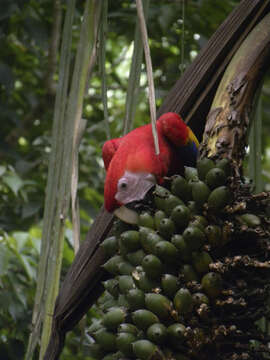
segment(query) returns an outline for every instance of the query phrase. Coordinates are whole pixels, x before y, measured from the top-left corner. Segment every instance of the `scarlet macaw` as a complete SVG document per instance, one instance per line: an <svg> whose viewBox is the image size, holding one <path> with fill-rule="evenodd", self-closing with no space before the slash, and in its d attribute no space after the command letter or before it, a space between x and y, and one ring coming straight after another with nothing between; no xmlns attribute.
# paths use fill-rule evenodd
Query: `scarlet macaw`
<svg viewBox="0 0 270 360"><path fill-rule="evenodd" d="M162 115L157 121L157 129L160 154L155 154L154 142L152 133L151 124L145 125L135 129L126 135L122 137L110 140L105 143L102 150L103 161L107 172L106 176L104 192L106 211L113 212L121 218L121 206L137 200L142 200L150 188L156 183L161 184L165 176L183 172L183 166L195 166L199 143L196 137L192 131L184 122L178 114L170 112Z"/></svg>

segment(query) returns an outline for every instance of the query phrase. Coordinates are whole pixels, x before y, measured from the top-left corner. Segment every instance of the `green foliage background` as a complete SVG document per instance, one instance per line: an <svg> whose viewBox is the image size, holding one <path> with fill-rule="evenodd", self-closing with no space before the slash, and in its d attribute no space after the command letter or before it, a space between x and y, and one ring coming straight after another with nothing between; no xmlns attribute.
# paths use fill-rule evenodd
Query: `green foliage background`
<svg viewBox="0 0 270 360"><path fill-rule="evenodd" d="M0 19L0 110L1 117L0 144L0 353L3 360L22 359L26 348L31 322L31 318L36 282L36 276L42 228L43 205L46 188L47 168L51 145L51 134L54 100L58 77L57 70L51 79L49 54L54 14L53 2L49 0L2 0ZM192 0L186 1L184 23L185 33L183 39L183 23L182 0L155 0L150 3L148 22L148 28L155 81L157 102L158 107L169 90L211 35L239 1ZM82 240L103 202L103 183L105 174L101 156L101 149L106 137L101 94L100 70L96 66L85 100L83 117L87 120L87 127L80 146L79 189ZM128 81L136 18L135 2L120 0L109 1L108 28L106 47L106 65L108 89L108 105L111 136L116 138L122 134L125 109L125 99ZM266 79L262 92L263 142L263 179L265 189L269 190L270 167L269 163L270 149L269 139L266 135L269 131L270 123L269 119L270 109L270 80ZM134 127L139 126L149 121L145 67L143 66L142 80ZM62 359L83 359L87 358L81 349L80 331L78 327L68 337ZM63 269L63 276L74 258L71 223L67 221ZM74 56L78 39L84 2L79 0L73 30L73 42ZM64 18L66 1L61 5ZM184 39L184 54L181 54L181 44ZM92 309L86 321L91 322Z"/></svg>

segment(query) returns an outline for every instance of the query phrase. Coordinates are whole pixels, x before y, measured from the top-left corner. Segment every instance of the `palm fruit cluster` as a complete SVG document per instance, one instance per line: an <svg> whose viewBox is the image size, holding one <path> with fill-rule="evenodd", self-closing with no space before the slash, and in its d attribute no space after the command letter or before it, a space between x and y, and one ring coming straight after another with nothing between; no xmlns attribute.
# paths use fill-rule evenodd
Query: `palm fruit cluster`
<svg viewBox="0 0 270 360"><path fill-rule="evenodd" d="M232 168L226 159L215 162L209 159L199 160L196 168L185 167L184 176L176 175L167 180L166 187L157 185L146 203L139 204L139 225L130 225L116 220L114 227L114 233L103 242L102 246L108 258L104 266L110 276L103 284L105 291L96 306L101 317L89 327L90 340L89 353L93 359L139 359L143 360L160 359L190 360L201 359L264 359L269 352L265 335L255 322L265 315L265 307L267 303L270 271L269 254L269 220L266 216L268 199L264 193L259 196L252 195L249 186L232 176Z"/></svg>

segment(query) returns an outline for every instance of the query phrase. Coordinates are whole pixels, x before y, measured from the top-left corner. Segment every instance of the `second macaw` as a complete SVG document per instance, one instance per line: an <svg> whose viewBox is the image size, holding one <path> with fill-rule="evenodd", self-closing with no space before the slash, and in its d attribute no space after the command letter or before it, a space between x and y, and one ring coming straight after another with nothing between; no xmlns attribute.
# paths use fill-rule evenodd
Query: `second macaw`
<svg viewBox="0 0 270 360"><path fill-rule="evenodd" d="M152 133L151 124L145 125L135 129L123 137L110 140L105 143L102 150L103 161L107 172L104 191L105 205L106 210L110 212L114 212L121 217L119 209L124 205L137 200L142 200L151 187L156 183L161 184L164 177L173 174L181 173L184 166L195 166L199 143L195 135L178 114L170 112L162 115L157 121L157 128L159 147L160 151L159 156L155 154L154 142Z"/></svg>

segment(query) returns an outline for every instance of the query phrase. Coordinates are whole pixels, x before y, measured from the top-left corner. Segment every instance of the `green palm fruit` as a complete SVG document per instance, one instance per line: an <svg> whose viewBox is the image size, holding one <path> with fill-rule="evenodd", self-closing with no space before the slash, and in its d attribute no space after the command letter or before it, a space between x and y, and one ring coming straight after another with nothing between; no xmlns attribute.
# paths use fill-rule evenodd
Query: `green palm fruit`
<svg viewBox="0 0 270 360"><path fill-rule="evenodd" d="M164 210L165 212L166 204L166 199L170 194L170 192L165 188L161 186L157 185L156 185L155 189L153 193L154 197L154 201L156 208L160 210Z"/></svg>
<svg viewBox="0 0 270 360"><path fill-rule="evenodd" d="M261 221L259 217L253 214L248 213L238 216L238 220L240 220L240 222L252 228L253 227L259 226L261 223Z"/></svg>
<svg viewBox="0 0 270 360"><path fill-rule="evenodd" d="M142 212L139 216L138 225L141 226L149 228L154 229L155 225L154 223L154 219L152 215L148 212Z"/></svg>
<svg viewBox="0 0 270 360"><path fill-rule="evenodd" d="M116 254L118 250L118 242L116 236L112 236L107 238L101 243L101 246L104 250L107 257L110 257Z"/></svg>
<svg viewBox="0 0 270 360"><path fill-rule="evenodd" d="M148 339L156 344L164 344L166 340L167 336L167 329L164 325L160 323L158 323L151 325L147 330L147 337Z"/></svg>
<svg viewBox="0 0 270 360"><path fill-rule="evenodd" d="M157 228L161 236L169 240L173 233L174 235L176 228L175 230L175 225L173 221L169 218L163 218L160 222L158 228Z"/></svg>
<svg viewBox="0 0 270 360"><path fill-rule="evenodd" d="M179 256L182 261L187 262L191 259L191 253L182 235L178 234L176 234L172 236L171 241L173 245L177 248L179 252Z"/></svg>
<svg viewBox="0 0 270 360"><path fill-rule="evenodd" d="M153 290L154 289L159 288L159 282L155 281L157 280L151 279L149 278L144 271L139 271L135 270L132 274L133 278L135 283L138 288L145 292L149 292Z"/></svg>
<svg viewBox="0 0 270 360"><path fill-rule="evenodd" d="M208 186L202 181L198 180L200 181L196 181L192 182L192 195L193 199L198 206L202 206L207 201L210 194L210 190Z"/></svg>
<svg viewBox="0 0 270 360"><path fill-rule="evenodd" d="M118 328L118 333L130 333L134 335L137 335L138 334L138 330L136 326L132 324L128 323L121 323Z"/></svg>
<svg viewBox="0 0 270 360"><path fill-rule="evenodd" d="M126 294L126 299L128 303L131 310L135 310L143 308L145 305L145 292L137 288L135 288L135 289L128 290Z"/></svg>
<svg viewBox="0 0 270 360"><path fill-rule="evenodd" d="M184 202L181 200L176 196L172 194L170 194L165 200L165 212L167 216L170 216L171 213L174 208L179 205L184 205Z"/></svg>
<svg viewBox="0 0 270 360"><path fill-rule="evenodd" d="M191 180L193 181L197 181L198 179L198 172L196 168L190 167L185 166L184 172L185 178L187 181Z"/></svg>
<svg viewBox="0 0 270 360"><path fill-rule="evenodd" d="M118 284L118 280L114 278L107 280L103 282L103 285L106 290L115 298L118 296L119 292Z"/></svg>
<svg viewBox="0 0 270 360"><path fill-rule="evenodd" d="M133 269L134 271L134 266L130 264L130 263L126 261L123 261L118 264L118 270L120 271L118 271L120 275L128 275L132 274Z"/></svg>
<svg viewBox="0 0 270 360"><path fill-rule="evenodd" d="M171 186L171 193L177 196L185 201L187 201L191 200L192 197L191 192L191 187L188 183L185 178L179 175L174 175L173 178Z"/></svg>
<svg viewBox="0 0 270 360"><path fill-rule="evenodd" d="M197 292L192 295L193 300L195 305L200 306L201 304L205 304L209 305L209 298L203 293Z"/></svg>
<svg viewBox="0 0 270 360"><path fill-rule="evenodd" d="M118 241L119 252L124 258L129 252L129 251L127 247L126 247L124 243L120 238Z"/></svg>
<svg viewBox="0 0 270 360"><path fill-rule="evenodd" d="M222 231L220 227L216 225L208 225L205 229L205 233L210 244L210 245L214 247L222 245Z"/></svg>
<svg viewBox="0 0 270 360"><path fill-rule="evenodd" d="M147 309L151 311L155 314L161 319L166 320L171 318L172 306L172 302L165 296L160 294L150 293L145 295L145 302Z"/></svg>
<svg viewBox="0 0 270 360"><path fill-rule="evenodd" d="M194 214L199 214L201 211L200 206L199 208L198 204L194 203L196 202L192 200L193 201L188 201L187 206L189 209L191 213L191 214L196 215Z"/></svg>
<svg viewBox="0 0 270 360"><path fill-rule="evenodd" d="M188 226L194 226L199 228L203 231L204 231L206 226L208 225L208 221L207 220L204 216L200 215L194 215Z"/></svg>
<svg viewBox="0 0 270 360"><path fill-rule="evenodd" d="M167 328L167 330L168 338L170 342L176 349L180 347L184 341L185 339L185 334L186 328L183 324L179 323L175 323L171 325Z"/></svg>
<svg viewBox="0 0 270 360"><path fill-rule="evenodd" d="M154 217L155 227L158 228L161 220L167 217L166 216L166 215L164 211L162 210L157 210L154 215Z"/></svg>
<svg viewBox="0 0 270 360"><path fill-rule="evenodd" d="M231 195L228 188L225 186L222 186L218 187L211 192L208 199L208 208L214 211L222 210L225 206L229 204L231 199Z"/></svg>
<svg viewBox="0 0 270 360"><path fill-rule="evenodd" d="M89 333L91 333L91 334L102 328L103 328L103 326L102 319L97 319L99 320L93 319L93 323L91 325L88 329ZM94 339L93 340L94 342Z"/></svg>
<svg viewBox="0 0 270 360"><path fill-rule="evenodd" d="M139 229L140 241L142 245L143 240L144 242L145 240L150 233L155 233L155 231L153 229L145 227L140 226Z"/></svg>
<svg viewBox="0 0 270 360"><path fill-rule="evenodd" d="M202 288L205 292L210 298L215 298L221 293L222 289L222 279L220 275L216 273L212 272L208 272L210 273L205 274L202 279L201 282Z"/></svg>
<svg viewBox="0 0 270 360"><path fill-rule="evenodd" d="M165 294L171 298L173 298L175 294L179 288L179 280L176 276L169 274L165 274L162 276L161 283L162 289Z"/></svg>
<svg viewBox="0 0 270 360"><path fill-rule="evenodd" d="M196 272L193 267L189 264L185 264L182 266L181 273L183 276L185 281L187 282L196 281L198 282L199 280L198 274Z"/></svg>
<svg viewBox="0 0 270 360"><path fill-rule="evenodd" d="M128 308L129 306L128 301L127 303L126 296L124 294L120 294L117 300L118 306L120 306L124 308Z"/></svg>
<svg viewBox="0 0 270 360"><path fill-rule="evenodd" d="M192 262L194 267L197 272L201 274L205 273L209 271L209 264L213 262L213 260L209 254L207 252L203 251L201 252L193 252L192 255Z"/></svg>
<svg viewBox="0 0 270 360"><path fill-rule="evenodd" d="M101 329L99 330L93 334L93 336L98 344L102 347L104 351L109 352L113 352L117 350L116 345L116 337L113 333L108 331L105 329Z"/></svg>
<svg viewBox="0 0 270 360"><path fill-rule="evenodd" d="M198 175L200 180L204 181L208 172L213 168L215 167L215 165L214 161L208 158L204 158L198 161L197 162L197 167Z"/></svg>
<svg viewBox="0 0 270 360"><path fill-rule="evenodd" d="M216 167L217 167L223 170L226 176L227 177L231 175L231 168L230 161L228 159L224 158L222 159L218 161L217 160Z"/></svg>
<svg viewBox="0 0 270 360"><path fill-rule="evenodd" d="M184 315L192 311L194 303L192 297L192 296L188 289L184 288L180 288L175 295L173 302L174 302L174 305L179 314L180 315Z"/></svg>
<svg viewBox="0 0 270 360"><path fill-rule="evenodd" d="M142 249L140 249L134 252L130 253L129 252L126 256L127 260L134 266L136 266L141 265L142 261L146 254L145 253Z"/></svg>
<svg viewBox="0 0 270 360"><path fill-rule="evenodd" d="M119 263L124 261L123 257L119 255L115 255L109 259L103 266L105 269L107 271L113 275L118 275L119 273L119 269L118 267Z"/></svg>
<svg viewBox="0 0 270 360"><path fill-rule="evenodd" d="M149 278L159 278L163 271L163 265L157 256L150 254L145 256L142 262L142 266L145 272Z"/></svg>
<svg viewBox="0 0 270 360"><path fill-rule="evenodd" d="M144 309L140 309L135 311L132 313L132 318L133 322L137 328L144 330L145 330L150 326L155 323L159 323L159 320L157 316L152 312L148 310Z"/></svg>
<svg viewBox="0 0 270 360"><path fill-rule="evenodd" d="M127 250L131 251L135 251L139 249L140 249L140 235L138 231L134 230L130 230L123 232L120 236L120 242L124 245Z"/></svg>
<svg viewBox="0 0 270 360"><path fill-rule="evenodd" d="M184 205L177 205L172 211L170 216L174 223L176 227L176 228L180 229L185 228L188 224L191 216L191 212L189 208Z"/></svg>
<svg viewBox="0 0 270 360"><path fill-rule="evenodd" d="M111 308L116 305L116 300L109 292L105 291L102 298L102 301L99 305L102 310L102 311L106 311L110 308ZM101 328L100 326L99 328ZM118 300L117 301L118 303Z"/></svg>
<svg viewBox="0 0 270 360"><path fill-rule="evenodd" d="M103 347L99 344L95 342L90 344L86 347L87 355L95 359L100 360L104 358L104 351Z"/></svg>
<svg viewBox="0 0 270 360"><path fill-rule="evenodd" d="M136 357L142 360L149 360L157 358L159 359L161 358L157 356L160 352L157 346L148 340L139 340L133 343L133 350Z"/></svg>
<svg viewBox="0 0 270 360"><path fill-rule="evenodd" d="M133 350L132 343L136 341L137 338L136 337L134 334L126 332L121 332L123 333L118 333L116 339L116 345L118 349L119 350L126 356L132 356L133 354Z"/></svg>
<svg viewBox="0 0 270 360"><path fill-rule="evenodd" d="M207 174L205 180L210 189L214 189L220 186L225 185L226 181L226 176L223 170L219 168L212 168Z"/></svg>
<svg viewBox="0 0 270 360"><path fill-rule="evenodd" d="M131 229L131 225L127 223L120 220L121 219L116 219L113 226L113 232L116 237L119 237L123 232Z"/></svg>
<svg viewBox="0 0 270 360"><path fill-rule="evenodd" d="M205 236L203 232L198 227L194 226L188 226L183 233L183 237L190 252L198 250L204 245L205 241Z"/></svg>
<svg viewBox="0 0 270 360"><path fill-rule="evenodd" d="M141 244L144 250L148 253L155 253L155 247L157 243L164 240L161 236L156 233L152 232L150 233L149 233L147 237L143 239L141 239Z"/></svg>
<svg viewBox="0 0 270 360"><path fill-rule="evenodd" d="M126 310L123 308L119 307L115 307L110 309L109 310L103 317L103 325L109 330L116 330L119 325L124 322L124 321L126 317Z"/></svg>
<svg viewBox="0 0 270 360"><path fill-rule="evenodd" d="M179 254L177 249L171 242L167 241L161 241L156 244L155 249L157 255L165 264L167 263L171 264L172 262L176 262L178 258Z"/></svg>
<svg viewBox="0 0 270 360"><path fill-rule="evenodd" d="M118 281L119 291L123 294L124 294L128 291L135 288L135 284L133 279L132 276L128 275L120 275L122 276L118 276Z"/></svg>

